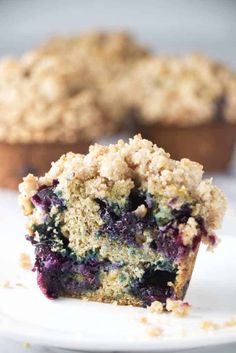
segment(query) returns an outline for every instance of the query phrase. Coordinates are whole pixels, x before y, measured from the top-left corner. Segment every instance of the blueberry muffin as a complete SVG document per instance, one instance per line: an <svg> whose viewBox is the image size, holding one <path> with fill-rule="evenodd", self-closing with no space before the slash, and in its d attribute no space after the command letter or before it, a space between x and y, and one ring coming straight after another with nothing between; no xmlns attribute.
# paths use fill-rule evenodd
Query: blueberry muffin
<svg viewBox="0 0 236 353"><path fill-rule="evenodd" d="M15 77L15 82L9 84L13 86L6 91L0 89L0 162L1 166L0 177L0 187L16 188L23 176L29 172L42 174L46 172L51 165L51 161L56 160L63 154L73 149L75 152L86 153L91 142L102 136L111 134L116 128L116 124L107 119L106 113L101 106L93 92L89 91L84 91L76 96L62 99L52 102L41 100L37 96L36 87L26 84L26 91L21 91L22 83L21 77L18 81ZM17 93L13 87L18 84Z"/></svg>
<svg viewBox="0 0 236 353"><path fill-rule="evenodd" d="M221 64L202 55L192 54L181 57L153 56L139 61L131 70L129 75L116 82L117 87L113 99L118 107L122 97L127 108L134 112L137 120L136 131L141 131L143 135L166 149L177 159L185 157L195 160L203 165L208 170L222 170L228 167L232 154L236 136L236 74Z"/></svg>
<svg viewBox="0 0 236 353"><path fill-rule="evenodd" d="M23 176L28 172L39 174L45 173L50 166L50 162L59 158L62 154L71 150L82 153L86 153L90 144L102 137L117 132L120 128L121 115L112 114L112 109L102 101L102 84L130 67L137 59L148 55L146 50L141 46L135 43L126 33L90 33L75 37L53 39L35 50L24 55L20 59L8 58L0 60L0 163L2 167L0 174L0 186L16 188Z"/></svg>
<svg viewBox="0 0 236 353"><path fill-rule="evenodd" d="M138 61L151 55L148 49L144 47L141 43L135 41L133 37L124 31L116 32L99 31L91 32L83 33L77 36L67 37L57 37L53 38L39 48L36 52L30 53L25 58L33 67L37 61L42 55L49 59L55 55L70 61L70 70L74 69L79 70L81 84L86 86L92 84L98 86L111 79L112 81L116 75L128 73L128 70ZM78 77L75 82L78 84Z"/></svg>
<svg viewBox="0 0 236 353"><path fill-rule="evenodd" d="M120 140L117 144L106 146L96 144L91 146L87 155L69 153L61 157L44 176L38 177L29 174L19 186L20 193L19 200L24 213L28 218L27 228L28 232L27 238L35 248L35 269L39 287L48 298L71 297L104 302L115 302L126 305L146 306L155 301L160 301L165 305L167 299L182 300L188 287L199 247L201 242L207 244L208 248L213 248L218 243L214 231L220 225L225 209L225 199L220 190L215 187L210 179L202 180L203 171L201 165L186 159L179 161L172 160L164 150L137 135L127 143Z"/></svg>

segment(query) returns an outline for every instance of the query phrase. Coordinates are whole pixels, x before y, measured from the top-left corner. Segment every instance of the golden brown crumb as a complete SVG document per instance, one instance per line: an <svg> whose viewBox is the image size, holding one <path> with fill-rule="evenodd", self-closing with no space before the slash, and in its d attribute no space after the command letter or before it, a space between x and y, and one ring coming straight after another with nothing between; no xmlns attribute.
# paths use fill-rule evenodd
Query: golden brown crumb
<svg viewBox="0 0 236 353"><path fill-rule="evenodd" d="M236 316L233 317L223 323L223 327L226 327L224 328L229 327L235 327L236 325Z"/></svg>
<svg viewBox="0 0 236 353"><path fill-rule="evenodd" d="M29 255L25 253L21 253L20 256L20 260L19 258L21 268L28 270L28 269L32 269L32 265L31 260Z"/></svg>
<svg viewBox="0 0 236 353"><path fill-rule="evenodd" d="M166 310L172 312L173 312L173 314L179 317L183 317L188 315L190 312L191 306L187 303L185 303L180 300L173 300L168 298L166 302Z"/></svg>
<svg viewBox="0 0 236 353"><path fill-rule="evenodd" d="M107 33L85 33L77 37L65 38L55 38L37 49L24 55L20 59L8 58L0 60L0 116L1 120L0 133L0 139L11 143L50 142L60 142L69 143L81 141L91 141L104 135L116 131L117 127L116 121L107 117L108 108L99 96L105 81L108 81L121 72L128 70L138 58L146 56L147 52L142 46L134 41L130 36L123 32Z"/></svg>
<svg viewBox="0 0 236 353"><path fill-rule="evenodd" d="M223 65L202 55L190 54L182 57L172 56L153 56L139 60L127 76L121 77L116 90L117 98L117 102L121 101L120 97L127 101L126 105L132 105L138 109L141 113L138 117L143 124L147 124L160 123L165 125L192 126L206 123L216 118L221 100L225 100L225 104L223 108L220 112L222 118L231 121L236 121L235 109L236 105L236 77L235 72L233 72Z"/></svg>
<svg viewBox="0 0 236 353"><path fill-rule="evenodd" d="M148 336L153 337L158 337L162 335L163 333L163 331L161 327L157 326L147 329L147 331L146 331L148 335Z"/></svg>
<svg viewBox="0 0 236 353"><path fill-rule="evenodd" d="M159 301L155 301L151 304L152 305L148 307L148 311L151 313L159 313L163 312L163 304Z"/></svg>
<svg viewBox="0 0 236 353"><path fill-rule="evenodd" d="M218 330L220 328L219 324L216 323L212 321L209 320L205 320L200 323L200 328L207 331L214 330Z"/></svg>
<svg viewBox="0 0 236 353"><path fill-rule="evenodd" d="M148 324L148 321L146 317L144 316L142 317L141 317L139 321L140 321L140 323L144 324Z"/></svg>
<svg viewBox="0 0 236 353"><path fill-rule="evenodd" d="M207 331L213 330L217 330L227 328L236 327L236 316L234 316L220 324L217 323L209 320L202 321L200 324L200 328Z"/></svg>
<svg viewBox="0 0 236 353"><path fill-rule="evenodd" d="M190 217L187 222L188 223L180 225L180 229L182 237L183 244L186 246L191 245L193 239L196 235L198 232L198 225L194 217Z"/></svg>

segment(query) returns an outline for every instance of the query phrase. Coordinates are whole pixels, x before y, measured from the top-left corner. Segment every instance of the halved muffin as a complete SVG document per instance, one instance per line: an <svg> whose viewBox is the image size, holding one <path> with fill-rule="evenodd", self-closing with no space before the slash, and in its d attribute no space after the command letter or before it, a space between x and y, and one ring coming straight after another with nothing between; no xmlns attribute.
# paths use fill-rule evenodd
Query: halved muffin
<svg viewBox="0 0 236 353"><path fill-rule="evenodd" d="M211 180L202 180L202 166L187 159L179 161L172 160L164 150L137 135L127 143L121 140L116 144L108 146L97 145L91 146L88 155L69 153L61 157L43 177L28 175L20 186L20 204L28 218L28 239L35 248L36 259L34 268L37 272L38 284L44 294L51 299L63 296L107 302L115 301L120 304L131 304L137 306L146 306L157 300L165 304L167 299L183 299L189 284L199 246L202 240L210 248L214 247L218 241L213 231L220 225L225 209L225 199L220 190L213 186Z"/></svg>

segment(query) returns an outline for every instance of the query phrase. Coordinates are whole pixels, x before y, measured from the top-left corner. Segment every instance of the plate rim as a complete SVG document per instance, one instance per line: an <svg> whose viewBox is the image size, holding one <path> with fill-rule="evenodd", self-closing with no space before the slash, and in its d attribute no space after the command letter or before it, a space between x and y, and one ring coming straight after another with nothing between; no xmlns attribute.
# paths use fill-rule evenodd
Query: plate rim
<svg viewBox="0 0 236 353"><path fill-rule="evenodd" d="M201 337L200 345L198 336L194 337L173 337L170 342L168 337L161 340L157 338L152 340L142 341L135 341L135 338L127 342L123 343L120 341L96 341L92 342L88 339L83 339L75 334L67 333L58 335L58 330L46 329L42 332L32 325L26 324L22 328L19 322L11 317L6 318L15 324L14 331L0 326L0 336L18 341L25 342L41 346L73 350L80 350L90 352L110 352L115 350L117 352L173 352L181 350L193 349L207 347L211 347L235 343L236 341L236 332L228 331L223 330L216 335L207 334ZM6 319L5 313L4 315L4 320ZM0 320L2 314L0 312ZM31 326L30 331L28 326Z"/></svg>
<svg viewBox="0 0 236 353"><path fill-rule="evenodd" d="M184 336L186 337L178 336L169 338L164 336L160 339L156 338L149 338L146 340L138 341L133 338L129 341L121 342L121 340L116 341L102 340L98 340L90 341L90 338L83 338L73 333L65 333L61 332L58 336L58 330L40 327L34 324L31 324L20 321L4 313L0 312L0 336L18 341L28 342L34 344L42 346L74 350L80 350L90 352L109 352L113 351L122 352L172 352L182 350L193 349L207 347L220 346L220 345L236 343L236 330L224 329L217 331L217 335L208 333L200 338L196 336ZM224 240L228 240L236 243L236 237L226 235Z"/></svg>

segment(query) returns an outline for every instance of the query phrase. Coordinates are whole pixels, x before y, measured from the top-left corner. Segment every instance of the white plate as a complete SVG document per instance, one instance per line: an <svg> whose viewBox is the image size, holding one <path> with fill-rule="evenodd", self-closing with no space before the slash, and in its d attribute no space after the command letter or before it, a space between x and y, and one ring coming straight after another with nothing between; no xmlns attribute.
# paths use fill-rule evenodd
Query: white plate
<svg viewBox="0 0 236 353"><path fill-rule="evenodd" d="M227 343L236 342L236 327L226 328L208 332L201 329L199 324L204 320L212 320L220 324L230 319L236 312L236 237L224 236L220 245L214 254L205 251L205 247L201 248L186 300L191 303L193 307L190 315L184 318L177 318L170 314L149 314L146 309L111 305L70 299L61 299L53 301L47 300L36 286L35 273L19 268L19 256L22 251L32 253L31 247L24 239L24 220L16 206L16 195L13 193L0 191L0 200L1 229L0 238L0 284L8 280L13 288L0 288L0 334L7 337L47 346L90 351L145 351L166 352ZM231 214L226 215L227 227L222 227L232 235L235 229L235 216ZM157 326L162 328L163 334L158 337L151 337L147 331ZM146 324L140 322L141 317L146 317L150 323Z"/></svg>

